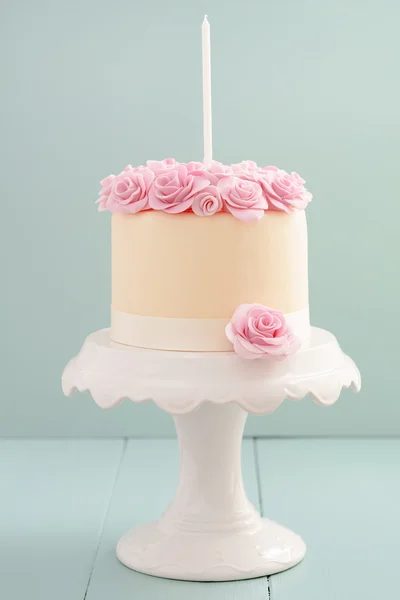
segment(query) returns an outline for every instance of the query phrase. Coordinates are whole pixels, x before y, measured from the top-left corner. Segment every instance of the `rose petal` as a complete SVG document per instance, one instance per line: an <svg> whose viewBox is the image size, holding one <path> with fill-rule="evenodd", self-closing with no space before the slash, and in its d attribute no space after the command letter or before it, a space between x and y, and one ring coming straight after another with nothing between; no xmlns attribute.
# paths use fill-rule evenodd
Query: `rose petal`
<svg viewBox="0 0 400 600"><path fill-rule="evenodd" d="M228 205L227 208L230 213L237 218L242 221L247 223L259 221L264 215L264 211L261 209L255 209L251 208L249 209L239 209L232 207Z"/></svg>

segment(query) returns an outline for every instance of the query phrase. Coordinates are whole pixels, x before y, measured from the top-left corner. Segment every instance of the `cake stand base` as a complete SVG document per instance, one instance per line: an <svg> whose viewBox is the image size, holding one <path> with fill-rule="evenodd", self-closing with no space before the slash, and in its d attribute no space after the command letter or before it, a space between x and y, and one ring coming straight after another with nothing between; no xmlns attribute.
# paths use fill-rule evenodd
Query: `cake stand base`
<svg viewBox="0 0 400 600"><path fill-rule="evenodd" d="M219 537L217 533L191 533L176 531L164 531L160 522L149 523L139 527L123 536L117 546L117 556L122 563L130 568L150 575L173 579L197 581L223 581L244 579L274 574L292 567L301 561L306 552L306 547L301 538L287 529L269 520L259 517L254 530Z"/></svg>
<svg viewBox="0 0 400 600"><path fill-rule="evenodd" d="M220 405L205 402L194 412L174 417L181 451L180 479L175 499L159 521L143 525L125 535L118 543L117 556L124 565L144 573L169 578L202 581L221 581L243 579L276 573L292 567L304 557L306 546L299 536L272 521L262 518L248 499L243 484L241 468L241 446L243 430L247 413L235 403Z"/></svg>

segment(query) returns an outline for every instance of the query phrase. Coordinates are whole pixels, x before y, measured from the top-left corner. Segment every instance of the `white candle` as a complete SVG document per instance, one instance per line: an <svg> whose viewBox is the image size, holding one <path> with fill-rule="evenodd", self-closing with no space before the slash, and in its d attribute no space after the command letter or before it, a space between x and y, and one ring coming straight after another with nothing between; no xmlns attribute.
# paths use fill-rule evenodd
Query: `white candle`
<svg viewBox="0 0 400 600"><path fill-rule="evenodd" d="M206 168L207 168L211 165L212 157L212 127L211 104L211 66L210 43L210 27L206 14L202 26L202 59L203 81L203 126L204 148L204 157L203 161Z"/></svg>

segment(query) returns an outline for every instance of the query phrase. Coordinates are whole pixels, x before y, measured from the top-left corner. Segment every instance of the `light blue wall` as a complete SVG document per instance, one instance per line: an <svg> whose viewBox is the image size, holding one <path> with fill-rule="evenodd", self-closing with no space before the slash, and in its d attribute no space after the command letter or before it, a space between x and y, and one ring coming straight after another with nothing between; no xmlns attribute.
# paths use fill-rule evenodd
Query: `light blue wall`
<svg viewBox="0 0 400 600"><path fill-rule="evenodd" d="M400 430L400 400L398 396L399 326L399 164L400 154L399 3L394 0L257 0L240 1L130 0L16 0L1 6L0 28L2 261L1 292L2 340L0 426L1 435L156 435L172 433L171 419L151 406L133 407L129 402L110 412L101 411L87 396L62 397L59 378L65 363L78 349L86 333L108 325L110 294L109 217L98 214L93 204L101 177L130 163L171 156L183 161L202 158L201 56L200 27L204 13L208 11L212 34L214 157L228 163L248 158L300 171L316 199L309 208L310 288L312 322L336 333L344 349L358 362L363 375L363 391L358 397L345 392L341 401L327 411L307 401L286 404L270 417L250 419L248 434L397 434Z"/></svg>

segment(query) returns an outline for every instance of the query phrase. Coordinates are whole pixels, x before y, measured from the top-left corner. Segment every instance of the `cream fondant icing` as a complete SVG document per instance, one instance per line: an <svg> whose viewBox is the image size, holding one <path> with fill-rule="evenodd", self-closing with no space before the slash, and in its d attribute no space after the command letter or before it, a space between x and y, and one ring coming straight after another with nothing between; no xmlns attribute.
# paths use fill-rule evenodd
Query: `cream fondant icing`
<svg viewBox="0 0 400 600"><path fill-rule="evenodd" d="M192 351L196 352L207 351L232 351L232 342L226 334L226 329L230 323L229 319L197 319L156 317L137 315L121 312L112 307L111 312L111 324L110 337L112 341L125 345L151 349L179 351ZM299 311L282 316L287 326L304 346L308 345L310 328L308 309ZM284 355L287 344L279 343L278 354ZM255 349L254 358L268 353Z"/></svg>
<svg viewBox="0 0 400 600"><path fill-rule="evenodd" d="M308 308L307 239L306 213L300 210L290 214L282 212L267 212L262 220L252 223L243 223L229 214L219 213L208 219L189 213L174 215L156 211L147 211L132 215L112 214L112 307L121 312L154 317L230 319L239 304L255 302L289 313Z"/></svg>

